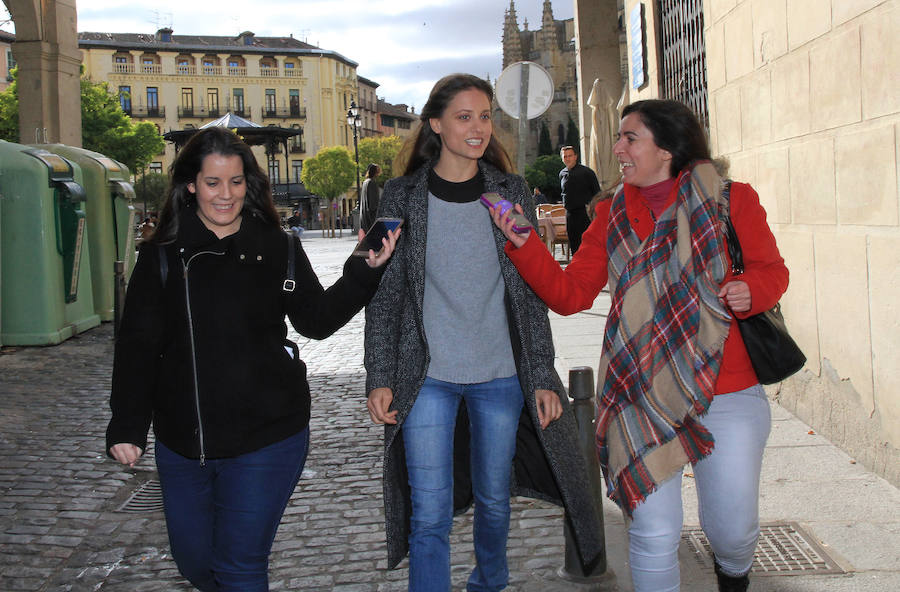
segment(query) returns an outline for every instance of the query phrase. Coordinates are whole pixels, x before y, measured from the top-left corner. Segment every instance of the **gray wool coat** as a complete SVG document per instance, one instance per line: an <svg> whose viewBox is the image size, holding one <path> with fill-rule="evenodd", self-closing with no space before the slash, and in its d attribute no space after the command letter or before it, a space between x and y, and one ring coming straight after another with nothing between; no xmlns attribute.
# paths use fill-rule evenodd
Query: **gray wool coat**
<svg viewBox="0 0 900 592"><path fill-rule="evenodd" d="M428 184L429 163L412 175L391 180L386 184L377 215L404 219L403 232L377 292L366 309L365 344L365 365L367 372L367 392L379 387L393 388L392 410L398 410L397 425L386 425L383 482L389 569L395 567L407 555L411 505L401 428L425 379L430 357L423 321ZM511 494L538 498L566 507L582 560L587 564L600 553L602 544L602 523L589 493L585 466L576 444L576 423L563 386L554 368L554 352L546 307L527 286L503 251L507 238L491 224L505 286L510 335L525 403L518 430ZM454 448L454 512L464 512L473 501L468 456L468 423L464 403L458 416ZM503 173L483 161L479 161L487 192L497 192L512 203L519 203L536 228L533 202L522 177ZM535 389L549 389L560 395L564 410L561 418L551 423L544 431L540 428L535 400Z"/></svg>

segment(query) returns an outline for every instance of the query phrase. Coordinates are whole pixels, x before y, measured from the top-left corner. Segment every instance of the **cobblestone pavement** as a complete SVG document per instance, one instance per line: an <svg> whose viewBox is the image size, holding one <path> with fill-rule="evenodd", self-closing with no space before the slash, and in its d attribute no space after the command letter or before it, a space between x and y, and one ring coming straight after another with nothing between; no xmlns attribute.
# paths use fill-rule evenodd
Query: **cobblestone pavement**
<svg viewBox="0 0 900 592"><path fill-rule="evenodd" d="M118 511L134 492L157 475L151 453L133 469L120 469L103 452L112 359L112 327L108 323L50 348L2 348L0 367L0 590L141 592L190 590L171 561L162 511L126 512ZM371 423L365 410L362 359L363 314L359 314L342 330L321 343L294 335L310 368L309 378L313 395L312 446L303 477L288 506L271 555L270 582L271 590L405 591L407 569L386 570L381 480L382 428ZM563 582L555 573L563 561L562 510L548 504L524 498L515 500L509 547L511 576L510 589L529 592L583 590L588 588ZM345 239L312 238L303 241L325 286L336 280L353 240L345 234ZM461 589L473 565L471 511L454 523L452 566L455 589Z"/></svg>

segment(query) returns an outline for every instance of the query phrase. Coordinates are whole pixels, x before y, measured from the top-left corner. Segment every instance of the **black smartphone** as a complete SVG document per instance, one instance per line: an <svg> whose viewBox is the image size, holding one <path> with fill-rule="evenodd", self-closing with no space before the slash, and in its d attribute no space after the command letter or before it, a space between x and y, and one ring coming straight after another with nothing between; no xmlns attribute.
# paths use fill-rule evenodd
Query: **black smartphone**
<svg viewBox="0 0 900 592"><path fill-rule="evenodd" d="M383 249L382 239L387 238L389 231L393 231L402 226L404 220L397 218L377 218L373 224L368 230L362 240L355 246L352 254L358 256L367 257L370 249L377 254Z"/></svg>

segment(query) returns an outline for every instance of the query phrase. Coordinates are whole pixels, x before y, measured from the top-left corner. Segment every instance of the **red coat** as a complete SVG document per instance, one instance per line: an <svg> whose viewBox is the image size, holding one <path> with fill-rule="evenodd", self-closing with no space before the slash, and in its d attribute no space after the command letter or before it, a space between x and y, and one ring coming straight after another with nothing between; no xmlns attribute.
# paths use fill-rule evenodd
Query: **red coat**
<svg viewBox="0 0 900 592"><path fill-rule="evenodd" d="M569 265L563 270L533 231L521 249L508 242L504 249L525 280L545 303L557 314L569 315L589 308L608 280L607 227L612 200L602 200L596 206L596 216L582 237L582 244ZM766 310L778 302L788 285L788 271L777 248L775 239L766 221L766 213L751 185L734 182L730 190L731 217L742 248L745 272L738 278L748 284L751 294L751 310L736 315L743 318ZM715 388L716 394L733 392L752 386L758 382L737 327L737 321L733 319L724 347L722 364ZM651 232L655 222L649 206L635 187L626 184L625 207L635 233L643 241ZM735 279L731 272L729 266L723 285ZM675 201L674 187L667 200L666 207Z"/></svg>

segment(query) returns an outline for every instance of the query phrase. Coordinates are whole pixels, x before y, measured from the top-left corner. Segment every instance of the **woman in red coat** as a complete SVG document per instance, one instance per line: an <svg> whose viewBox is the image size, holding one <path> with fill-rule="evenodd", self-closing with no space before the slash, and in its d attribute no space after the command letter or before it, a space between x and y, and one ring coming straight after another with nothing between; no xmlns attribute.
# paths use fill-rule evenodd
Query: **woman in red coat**
<svg viewBox="0 0 900 592"><path fill-rule="evenodd" d="M755 191L748 184L732 183L728 191L711 164L705 134L693 113L684 104L666 99L635 102L625 108L614 150L622 169L624 184L613 198L598 203L594 220L583 236L581 248L564 270L557 264L535 234L515 234L511 220L494 211L494 219L509 239L505 251L528 283L553 311L565 315L587 309L607 282L612 299L598 377L598 450L610 497L629 515L630 562L635 590L659 592L679 590L678 549L682 524L681 478L684 465L692 462L697 486L700 520L714 553L720 591L745 591L759 531L758 502L761 461L770 426L769 404L748 357L735 319L771 309L787 288L788 274ZM744 254L745 274L736 277L732 274L721 220L729 211Z"/></svg>

